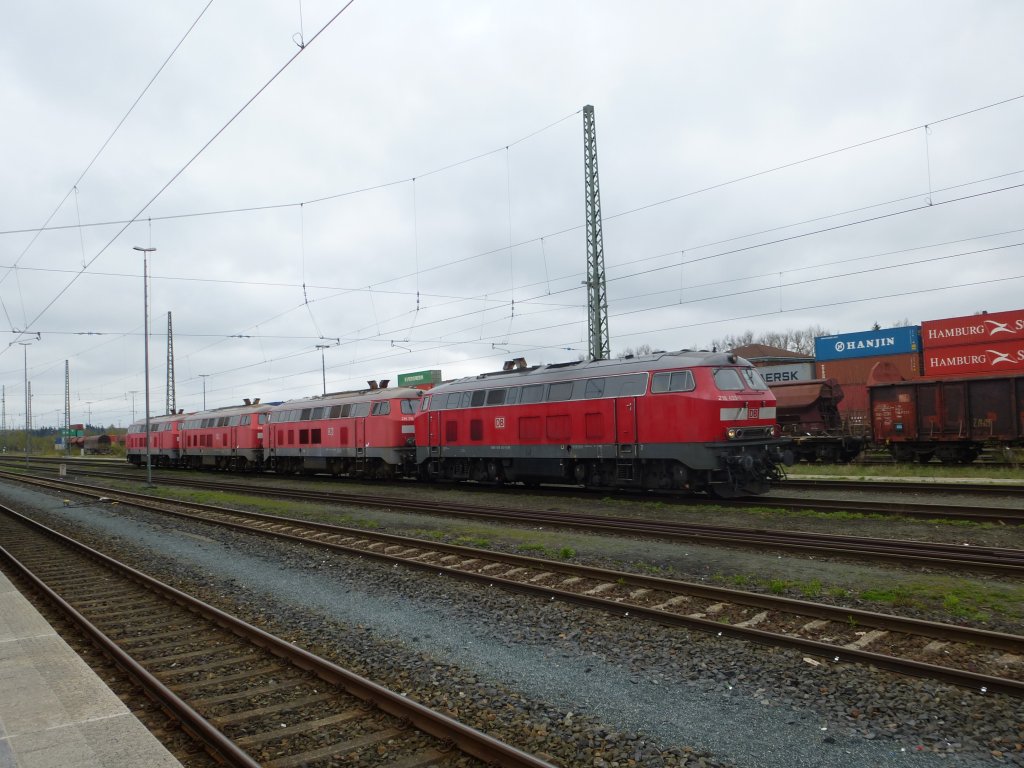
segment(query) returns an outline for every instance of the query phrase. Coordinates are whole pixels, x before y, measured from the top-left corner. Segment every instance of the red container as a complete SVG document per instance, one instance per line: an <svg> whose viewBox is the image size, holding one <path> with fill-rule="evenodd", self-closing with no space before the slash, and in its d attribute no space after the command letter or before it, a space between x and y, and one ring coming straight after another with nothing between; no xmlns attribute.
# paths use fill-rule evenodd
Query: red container
<svg viewBox="0 0 1024 768"><path fill-rule="evenodd" d="M919 378L922 374L920 353L907 353L905 354L822 361L816 362L816 372L817 378L827 379L832 378L842 385L845 396L844 403L851 398L849 385L866 385L869 375L876 363L883 362L893 365L905 380ZM866 399L863 404L866 408ZM841 402L840 409L843 410Z"/></svg>
<svg viewBox="0 0 1024 768"><path fill-rule="evenodd" d="M1024 340L1024 309L1011 311L928 321L923 322L921 326L922 346L924 350L981 343L1003 343L1015 340Z"/></svg>
<svg viewBox="0 0 1024 768"><path fill-rule="evenodd" d="M926 375L930 377L969 374L1011 374L1024 372L1024 338L1016 340L993 342L926 349L923 355Z"/></svg>

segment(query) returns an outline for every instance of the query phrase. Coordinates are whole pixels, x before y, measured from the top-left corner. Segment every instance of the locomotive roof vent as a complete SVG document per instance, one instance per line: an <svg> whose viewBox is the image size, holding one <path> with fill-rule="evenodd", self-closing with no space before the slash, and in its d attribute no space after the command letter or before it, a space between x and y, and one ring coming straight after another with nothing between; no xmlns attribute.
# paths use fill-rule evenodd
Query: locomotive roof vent
<svg viewBox="0 0 1024 768"><path fill-rule="evenodd" d="M520 370L524 369L528 366L524 357L519 357L504 362L502 371Z"/></svg>
<svg viewBox="0 0 1024 768"><path fill-rule="evenodd" d="M377 389L377 382L373 380L367 380L368 388L372 391Z"/></svg>
<svg viewBox="0 0 1024 768"><path fill-rule="evenodd" d="M252 405L250 398L243 398L243 401L244 405L248 406Z"/></svg>
<svg viewBox="0 0 1024 768"><path fill-rule="evenodd" d="M389 383L389 380L385 379L379 381L378 386L380 389L384 389L388 387Z"/></svg>

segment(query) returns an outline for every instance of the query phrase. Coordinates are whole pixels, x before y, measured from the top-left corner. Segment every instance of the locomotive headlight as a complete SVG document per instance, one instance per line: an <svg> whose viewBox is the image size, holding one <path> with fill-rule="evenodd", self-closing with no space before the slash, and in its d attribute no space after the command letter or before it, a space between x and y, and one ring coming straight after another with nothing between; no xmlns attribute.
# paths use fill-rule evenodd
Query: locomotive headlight
<svg viewBox="0 0 1024 768"><path fill-rule="evenodd" d="M729 428L727 431L727 437L730 439L735 439L738 433L736 428Z"/></svg>

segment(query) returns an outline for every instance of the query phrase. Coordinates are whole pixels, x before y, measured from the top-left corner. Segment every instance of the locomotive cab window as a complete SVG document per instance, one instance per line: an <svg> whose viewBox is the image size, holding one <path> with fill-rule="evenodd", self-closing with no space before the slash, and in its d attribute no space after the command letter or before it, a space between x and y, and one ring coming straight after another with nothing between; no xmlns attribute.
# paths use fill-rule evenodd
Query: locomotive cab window
<svg viewBox="0 0 1024 768"><path fill-rule="evenodd" d="M742 373L744 378L747 382L750 389L761 391L769 390L769 388L764 380L755 368L742 368Z"/></svg>
<svg viewBox="0 0 1024 768"><path fill-rule="evenodd" d="M744 382L737 370L733 368L720 368L713 371L714 380L718 389L722 391L735 391L745 389Z"/></svg>
<svg viewBox="0 0 1024 768"><path fill-rule="evenodd" d="M428 395L422 399L421 407L420 411L426 411L430 409L431 398L432 397Z"/></svg>
<svg viewBox="0 0 1024 768"><path fill-rule="evenodd" d="M686 392L695 390L695 384L692 372L688 370L684 371L662 372L654 375L652 381L651 389L652 393L678 392Z"/></svg>
<svg viewBox="0 0 1024 768"><path fill-rule="evenodd" d="M416 400L404 399L400 401L401 413L407 415L411 415L415 414L416 410Z"/></svg>

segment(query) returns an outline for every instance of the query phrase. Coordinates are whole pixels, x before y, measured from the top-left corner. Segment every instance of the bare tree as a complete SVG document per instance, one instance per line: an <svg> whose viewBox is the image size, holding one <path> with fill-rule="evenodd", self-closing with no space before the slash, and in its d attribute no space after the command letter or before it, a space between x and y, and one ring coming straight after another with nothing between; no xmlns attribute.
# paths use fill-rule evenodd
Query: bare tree
<svg viewBox="0 0 1024 768"><path fill-rule="evenodd" d="M749 330L739 335L730 335L712 341L713 348L722 351L752 344L760 344L810 356L814 354L814 341L816 337L831 335L831 331L820 326L810 326L803 329L791 329L784 331L771 331L755 336L754 332Z"/></svg>

